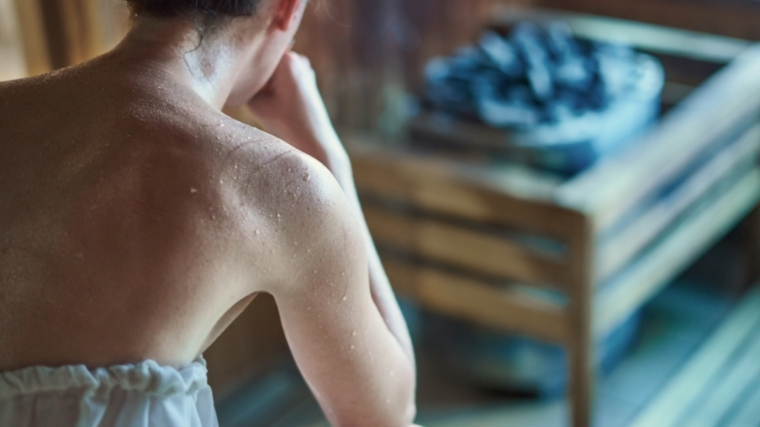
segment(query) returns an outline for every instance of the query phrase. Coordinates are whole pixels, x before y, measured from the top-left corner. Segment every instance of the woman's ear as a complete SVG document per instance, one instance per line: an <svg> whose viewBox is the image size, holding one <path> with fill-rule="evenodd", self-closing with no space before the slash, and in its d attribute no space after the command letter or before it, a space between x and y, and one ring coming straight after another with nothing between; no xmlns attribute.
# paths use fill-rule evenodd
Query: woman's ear
<svg viewBox="0 0 760 427"><path fill-rule="evenodd" d="M277 3L275 6L274 22L273 23L280 31L289 31L292 25L297 25L300 21L300 15L302 12L301 4L303 0L273 0Z"/></svg>

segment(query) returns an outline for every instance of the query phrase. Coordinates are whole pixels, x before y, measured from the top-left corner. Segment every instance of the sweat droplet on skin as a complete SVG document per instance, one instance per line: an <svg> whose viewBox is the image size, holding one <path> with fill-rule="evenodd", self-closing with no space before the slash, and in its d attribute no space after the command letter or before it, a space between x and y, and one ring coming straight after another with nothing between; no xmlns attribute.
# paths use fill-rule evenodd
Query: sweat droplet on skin
<svg viewBox="0 0 760 427"><path fill-rule="evenodd" d="M195 188L191 188L190 191L190 193L194 194L198 192L199 191Z"/></svg>

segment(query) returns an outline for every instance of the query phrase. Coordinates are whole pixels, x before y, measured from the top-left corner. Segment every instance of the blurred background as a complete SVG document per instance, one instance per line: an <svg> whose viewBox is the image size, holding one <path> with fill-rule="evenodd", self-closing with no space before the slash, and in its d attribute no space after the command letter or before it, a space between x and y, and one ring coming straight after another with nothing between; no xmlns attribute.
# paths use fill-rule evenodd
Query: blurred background
<svg viewBox="0 0 760 427"><path fill-rule="evenodd" d="M757 163L760 141L760 3L753 0L312 0L294 49L311 57L329 111L351 155L366 215L416 341L419 369L419 423L428 426L760 426L760 287L755 284L760 268L760 171ZM259 297L206 354L222 427L327 426L290 355L272 298ZM120 0L0 0L0 81L28 77L80 63L112 48L129 28L128 11ZM226 112L242 121L254 124L246 110Z"/></svg>

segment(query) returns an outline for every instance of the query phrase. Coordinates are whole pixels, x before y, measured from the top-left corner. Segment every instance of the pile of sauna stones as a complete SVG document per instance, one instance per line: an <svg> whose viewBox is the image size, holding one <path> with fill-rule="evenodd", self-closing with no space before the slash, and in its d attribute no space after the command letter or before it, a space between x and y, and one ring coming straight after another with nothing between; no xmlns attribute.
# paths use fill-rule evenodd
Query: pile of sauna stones
<svg viewBox="0 0 760 427"><path fill-rule="evenodd" d="M617 98L636 88L639 71L636 52L628 46L588 41L575 38L567 25L558 21L542 25L521 22L507 37L492 30L483 33L477 45L463 48L451 57L433 59L425 69L426 84L424 104L428 109L482 122L493 127L509 129L526 129L544 124L557 123L592 112L602 112Z"/></svg>

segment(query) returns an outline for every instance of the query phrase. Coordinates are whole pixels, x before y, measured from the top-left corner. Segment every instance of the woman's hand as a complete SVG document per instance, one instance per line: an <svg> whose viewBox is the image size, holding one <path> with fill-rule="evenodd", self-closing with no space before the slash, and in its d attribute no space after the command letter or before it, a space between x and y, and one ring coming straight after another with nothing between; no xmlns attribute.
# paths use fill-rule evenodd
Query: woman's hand
<svg viewBox="0 0 760 427"><path fill-rule="evenodd" d="M267 86L248 103L249 108L268 132L315 158L335 172L334 168L348 166L348 157L333 127L317 86L315 73L308 59L304 56L289 51L284 54Z"/></svg>

